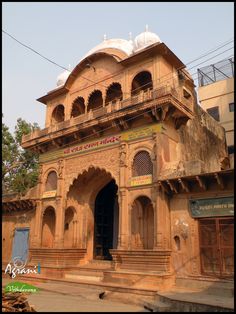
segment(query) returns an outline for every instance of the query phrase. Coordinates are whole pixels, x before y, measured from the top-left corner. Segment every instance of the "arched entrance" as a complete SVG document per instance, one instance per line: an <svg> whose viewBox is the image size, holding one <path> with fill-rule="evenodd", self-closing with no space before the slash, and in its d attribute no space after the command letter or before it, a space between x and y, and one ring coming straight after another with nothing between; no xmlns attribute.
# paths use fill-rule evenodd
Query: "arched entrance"
<svg viewBox="0 0 236 314"><path fill-rule="evenodd" d="M118 211L117 192L118 188L115 182L115 180L111 180L108 184L103 187L97 195L95 202L94 215L94 259L111 260L112 258L108 250L117 247L118 229Z"/></svg>
<svg viewBox="0 0 236 314"><path fill-rule="evenodd" d="M77 242L80 247L86 249L86 257L88 261L96 259L108 260L112 258L109 254L109 249L117 248L118 236L119 213L119 209L117 195L118 185L112 175L104 169L91 166L78 175L77 179L74 179L67 194L67 200L68 206L72 206L78 210L79 209L77 231ZM108 229L106 225L108 220L109 225Z"/></svg>

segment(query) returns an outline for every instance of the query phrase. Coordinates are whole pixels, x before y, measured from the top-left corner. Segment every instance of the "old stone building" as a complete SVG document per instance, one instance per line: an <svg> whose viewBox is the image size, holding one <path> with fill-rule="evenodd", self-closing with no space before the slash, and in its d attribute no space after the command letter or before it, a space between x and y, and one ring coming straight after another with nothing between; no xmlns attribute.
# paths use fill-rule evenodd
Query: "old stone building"
<svg viewBox="0 0 236 314"><path fill-rule="evenodd" d="M224 129L197 104L193 80L180 59L153 33L147 30L132 40L106 39L87 54L72 71L63 72L58 78L56 88L37 100L46 106L46 127L23 137L22 147L40 153L40 175L38 185L22 199L4 199L3 236L3 259L5 264L15 256L24 256L30 265L41 265L41 277L77 278L74 271L99 269L104 271L99 279L103 282L114 282L126 285L166 288L172 285L177 277L230 277L233 273L233 174L229 164ZM23 253L16 249L16 232L25 244ZM224 240L217 246L219 235L224 233Z"/></svg>

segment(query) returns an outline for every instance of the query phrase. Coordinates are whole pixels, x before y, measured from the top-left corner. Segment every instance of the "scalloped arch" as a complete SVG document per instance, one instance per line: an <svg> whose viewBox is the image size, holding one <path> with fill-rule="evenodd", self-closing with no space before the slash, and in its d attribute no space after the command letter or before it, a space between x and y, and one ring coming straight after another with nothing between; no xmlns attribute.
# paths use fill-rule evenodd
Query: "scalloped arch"
<svg viewBox="0 0 236 314"><path fill-rule="evenodd" d="M72 178L70 180L67 185L66 190L66 194L68 193L71 187L75 182L80 177L84 176L90 172L88 171L94 169L95 171L97 170L101 170L99 171L104 172L109 175L110 175L111 179L114 179L117 183L117 179L115 175L111 172L106 169L107 168L91 165L82 170L82 171Z"/></svg>

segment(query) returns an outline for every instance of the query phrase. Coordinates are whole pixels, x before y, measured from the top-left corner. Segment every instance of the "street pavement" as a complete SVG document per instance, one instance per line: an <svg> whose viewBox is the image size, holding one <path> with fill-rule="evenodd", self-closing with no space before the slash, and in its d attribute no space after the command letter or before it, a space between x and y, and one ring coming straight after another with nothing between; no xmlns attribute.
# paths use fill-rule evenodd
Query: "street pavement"
<svg viewBox="0 0 236 314"><path fill-rule="evenodd" d="M54 283L50 282L46 283L35 283L31 282L31 284L40 288L39 292L27 294L27 299L30 305L34 307L36 311L43 312L149 312L144 307L136 305L131 304L127 304L111 300L100 299L98 294L102 292L101 288L87 287L82 287L75 284ZM12 280L3 279L2 285L4 286Z"/></svg>

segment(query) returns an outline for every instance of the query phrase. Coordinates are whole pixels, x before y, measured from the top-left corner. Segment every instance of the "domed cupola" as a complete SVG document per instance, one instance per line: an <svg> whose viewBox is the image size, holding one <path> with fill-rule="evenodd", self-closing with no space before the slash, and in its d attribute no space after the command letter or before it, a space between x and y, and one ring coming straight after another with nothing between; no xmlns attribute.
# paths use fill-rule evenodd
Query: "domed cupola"
<svg viewBox="0 0 236 314"><path fill-rule="evenodd" d="M71 71L66 70L63 72L59 75L58 74L57 81L57 85L58 87L64 85L67 79L71 73Z"/></svg>
<svg viewBox="0 0 236 314"><path fill-rule="evenodd" d="M161 43L161 41L158 35L154 33L149 31L148 29L148 25L146 25L146 27L145 31L136 36L134 40L134 52L135 52L144 48L155 43Z"/></svg>

